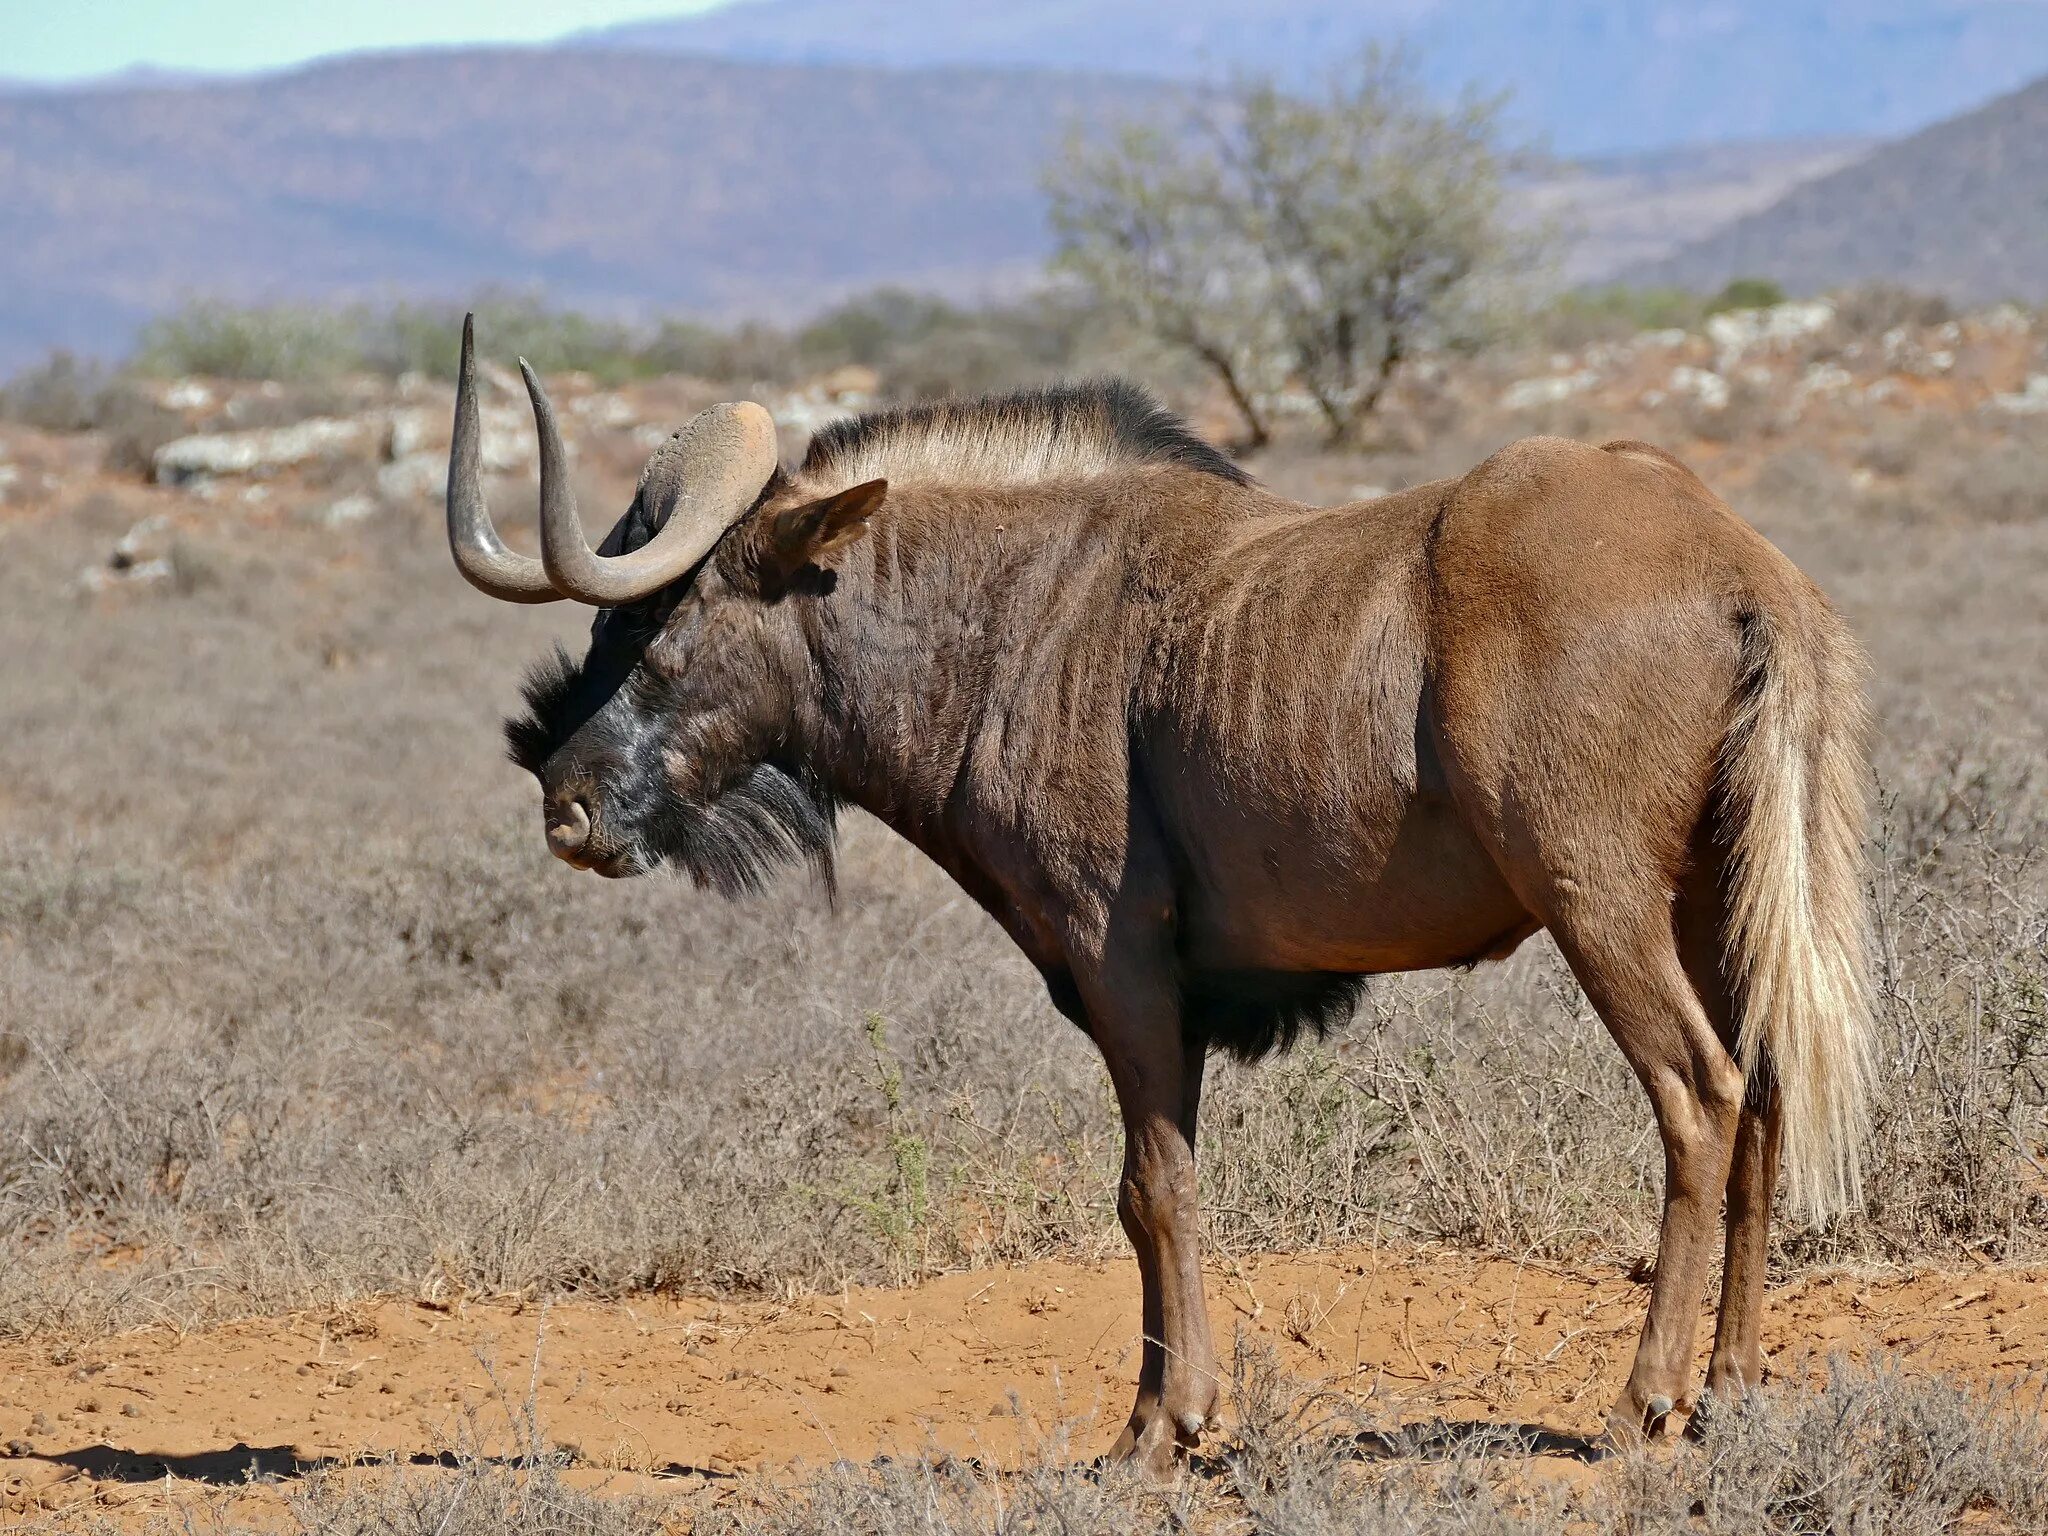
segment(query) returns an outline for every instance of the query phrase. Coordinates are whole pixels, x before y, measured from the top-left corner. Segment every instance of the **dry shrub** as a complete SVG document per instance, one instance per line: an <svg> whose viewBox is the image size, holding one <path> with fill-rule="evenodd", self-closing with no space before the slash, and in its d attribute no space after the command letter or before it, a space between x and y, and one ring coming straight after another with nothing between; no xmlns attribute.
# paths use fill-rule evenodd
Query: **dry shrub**
<svg viewBox="0 0 2048 1536"><path fill-rule="evenodd" d="M1057 1431L1017 1469L1001 1469L935 1454L911 1461L839 1466L793 1486L749 1487L696 1519L693 1530L727 1536L792 1536L824 1530L874 1536L1242 1530L1279 1536L1354 1536L1802 1536L1823 1531L1932 1536L1958 1528L2035 1532L2048 1517L2048 1449L2035 1388L1978 1391L1892 1366L1834 1368L1819 1389L1779 1388L1752 1396L1715 1414L1698 1443L1619 1457L1582 1482L1530 1474L1528 1440L1491 1426L1376 1427L1369 1409L1337 1393L1287 1380L1266 1354L1239 1350L1229 1402L1237 1422L1192 1476L1165 1490L1146 1488L1121 1470L1075 1468Z"/></svg>
<svg viewBox="0 0 2048 1536"><path fill-rule="evenodd" d="M1529 1436L1485 1424L1382 1425L1366 1403L1283 1375L1269 1352L1241 1346L1233 1364L1230 1425L1186 1475L1166 1487L1148 1485L1129 1469L1077 1460L1069 1425L1036 1426L1036 1443L1010 1465L934 1452L861 1464L842 1462L790 1481L759 1479L672 1500L576 1487L563 1477L574 1456L549 1444L529 1402L508 1404L512 1453L488 1454L473 1422L443 1452L400 1465L316 1469L288 1494L285 1528L311 1536L638 1536L679 1527L710 1536L1128 1536L1237 1530L1270 1536L1811 1536L1817 1532L1933 1536L1959 1529L2018 1533L2048 1529L2048 1442L2037 1383L1978 1390L1885 1362L1863 1369L1836 1363L1815 1386L1778 1386L1717 1409L1696 1442L1623 1455L1574 1480L1546 1474ZM151 1531L235 1533L233 1516L216 1508L161 1520ZM100 1532L111 1528L89 1512L22 1528Z"/></svg>
<svg viewBox="0 0 2048 1536"><path fill-rule="evenodd" d="M1918 329L1936 326L1956 317L1954 307L1944 296L1882 281L1862 284L1838 291L1830 297L1835 310L1834 329L1843 339L1876 340L1899 328Z"/></svg>
<svg viewBox="0 0 2048 1536"><path fill-rule="evenodd" d="M101 394L96 405L94 426L104 434L102 461L106 471L147 480L153 475L155 451L189 431L184 417L161 406L147 389L127 381L115 381Z"/></svg>
<svg viewBox="0 0 2048 1536"><path fill-rule="evenodd" d="M1724 404L1712 407L1694 395L1684 395L1678 403L1678 415L1685 430L1698 439L1713 444L1750 444L1782 434L1787 426L1787 411L1774 389L1739 376L1729 381L1728 398Z"/></svg>
<svg viewBox="0 0 2048 1536"><path fill-rule="evenodd" d="M67 351L57 350L40 363L24 369L0 385L0 420L14 421L47 432L76 432L90 429L97 420L97 403L105 387L105 370L101 365L78 357Z"/></svg>
<svg viewBox="0 0 2048 1536"><path fill-rule="evenodd" d="M385 1291L619 1294L651 1286L740 1290L916 1278L933 1270L1125 1250L1112 1205L1120 1137L1101 1064L994 925L914 854L869 822L851 819L837 912L795 877L767 899L729 907L665 879L610 885L570 876L542 848L531 784L502 762L496 731L522 662L579 619L469 600L431 518L395 512L365 528L199 526L179 554L210 577L80 600L75 577L133 519L133 494L81 503L10 544L12 602L0 606L7 730L0 732L0 1286L0 1330L94 1330L157 1318L178 1322ZM1819 1236L1786 1234L1776 1261L2032 1256L2042 1252L2044 873L2028 852L2048 839L2039 702L2013 688L2048 639L2028 582L2048 556L2048 524L1878 519L1815 449L1760 477L1744 506L1844 603L1875 653L1887 824L1876 848L1887 1069L1864 1211ZM1254 1069L1216 1066L1201 1150L1210 1239L1226 1250L1303 1248L1413 1236L1521 1254L1638 1258L1651 1244L1661 1163L1644 1097L1545 939L1502 966L1376 983L1365 1015L1317 1049ZM1340 494L1365 475L1421 479L1494 447L1479 423L1392 460L1275 461L1273 474Z"/></svg>
<svg viewBox="0 0 2048 1536"><path fill-rule="evenodd" d="M2001 435L1951 435L1937 447L1922 446L1912 457L1910 477L1878 497L1878 509L1895 518L1953 527L2000 525L2037 525L2048 521L2048 428L2017 428ZM1908 443L1921 434L1908 434Z"/></svg>

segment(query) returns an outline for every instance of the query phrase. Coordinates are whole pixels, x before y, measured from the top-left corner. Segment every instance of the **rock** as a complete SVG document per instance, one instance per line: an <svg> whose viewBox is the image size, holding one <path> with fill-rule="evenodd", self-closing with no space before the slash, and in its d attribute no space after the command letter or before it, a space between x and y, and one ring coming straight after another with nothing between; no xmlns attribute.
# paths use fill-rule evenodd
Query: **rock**
<svg viewBox="0 0 2048 1536"><path fill-rule="evenodd" d="M154 475L159 484L182 485L200 476L267 475L295 464L367 448L373 438L374 422L364 418L315 417L285 427L187 436L165 444L153 454Z"/></svg>
<svg viewBox="0 0 2048 1536"><path fill-rule="evenodd" d="M1716 411L1724 409L1730 401L1730 386L1723 376L1712 371L1688 365L1681 365L1672 371L1665 388L1672 394L1690 396L1706 409Z"/></svg>
<svg viewBox="0 0 2048 1536"><path fill-rule="evenodd" d="M169 519L162 514L155 514L135 524L116 542L105 564L88 568L79 575L80 586L90 592L101 592L118 585L148 583L171 578L176 572L169 551Z"/></svg>
<svg viewBox="0 0 2048 1536"><path fill-rule="evenodd" d="M881 388L881 379L876 370L866 365L856 363L843 365L828 372L819 382L819 387L830 397L844 404L863 406L872 401Z"/></svg>
<svg viewBox="0 0 2048 1536"><path fill-rule="evenodd" d="M1501 407L1511 410L1524 410L1558 402L1589 389L1599 381L1599 376L1590 369L1577 372L1525 379L1510 386L1501 397Z"/></svg>
<svg viewBox="0 0 2048 1536"><path fill-rule="evenodd" d="M381 504L377 498L363 494L355 494L340 499L330 504L318 514L318 521L326 527L337 528L365 520L379 512Z"/></svg>
<svg viewBox="0 0 2048 1536"><path fill-rule="evenodd" d="M119 585L142 584L168 579L175 574L175 566L170 554L170 521L164 514L154 514L133 525L115 544L104 564L87 568L80 573L79 584L85 591L98 593Z"/></svg>
<svg viewBox="0 0 2048 1536"><path fill-rule="evenodd" d="M2030 377L2023 389L2017 392L1996 395L1990 402L1993 408L2010 414L2023 415L2048 414L2048 373Z"/></svg>
<svg viewBox="0 0 2048 1536"><path fill-rule="evenodd" d="M618 392L601 392L572 399L567 406L570 414L596 427L611 430L622 430L637 425L640 420L639 412Z"/></svg>
<svg viewBox="0 0 2048 1536"><path fill-rule="evenodd" d="M1705 332L1718 350L1720 370L1726 372L1749 351L1761 346L1774 347L1824 331L1835 319L1835 307L1824 301L1794 301L1762 309L1727 311L1707 318Z"/></svg>
<svg viewBox="0 0 2048 1536"><path fill-rule="evenodd" d="M1835 363L1815 363L1810 365L1792 390L1791 403L1796 410L1812 397L1837 394L1853 385L1853 376L1845 369Z"/></svg>
<svg viewBox="0 0 2048 1536"><path fill-rule="evenodd" d="M855 363L832 370L803 388L792 392L769 408L778 423L800 432L814 432L821 427L854 414L871 405L880 386L879 375L871 368Z"/></svg>
<svg viewBox="0 0 2048 1536"><path fill-rule="evenodd" d="M383 466L377 472L376 480L378 495L385 500L399 505L443 498L446 493L448 463L446 454L437 450L409 454Z"/></svg>
<svg viewBox="0 0 2048 1536"><path fill-rule="evenodd" d="M1974 324L1988 335L2016 335L2030 333L2033 323L2032 316L2019 306L2008 302L2001 304L1974 318Z"/></svg>
<svg viewBox="0 0 2048 1536"><path fill-rule="evenodd" d="M111 568L123 569L168 553L169 517L159 512L145 518L134 525L116 542L108 563Z"/></svg>
<svg viewBox="0 0 2048 1536"><path fill-rule="evenodd" d="M403 459L428 447L436 434L446 422L448 413L425 407L396 409L390 414L386 456L393 461Z"/></svg>
<svg viewBox="0 0 2048 1536"><path fill-rule="evenodd" d="M537 463L538 449L532 418L522 392L521 404L514 406L485 406L479 412L480 436L479 450L481 465L485 473L506 473L532 467ZM575 443L567 443L570 459L575 457Z"/></svg>
<svg viewBox="0 0 2048 1536"><path fill-rule="evenodd" d="M211 407L216 399L213 389L200 380L189 376L171 381L158 397L158 403L165 408L174 411L201 411Z"/></svg>

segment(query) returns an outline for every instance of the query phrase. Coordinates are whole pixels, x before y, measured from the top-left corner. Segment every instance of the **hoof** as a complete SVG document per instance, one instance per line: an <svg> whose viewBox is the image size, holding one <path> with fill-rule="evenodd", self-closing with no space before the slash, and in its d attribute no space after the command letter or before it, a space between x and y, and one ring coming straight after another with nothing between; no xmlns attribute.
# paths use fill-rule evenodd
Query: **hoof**
<svg viewBox="0 0 2048 1536"><path fill-rule="evenodd" d="M1647 1438L1658 1438L1664 1433L1668 1419L1675 1410L1675 1404L1671 1398L1660 1394L1650 1397L1645 1404L1644 1415L1644 1431Z"/></svg>
<svg viewBox="0 0 2048 1536"><path fill-rule="evenodd" d="M1661 1394L1650 1395L1639 1408L1624 1399L1609 1414L1605 1430L1594 1443L1596 1454L1604 1456L1635 1449L1654 1441L1670 1437L1673 1426L1672 1417L1679 1409L1671 1397Z"/></svg>
<svg viewBox="0 0 2048 1536"><path fill-rule="evenodd" d="M1148 1482L1162 1485L1174 1481L1198 1442L1198 1436L1186 1432L1162 1415L1142 1425L1135 1422L1125 1426L1104 1461L1132 1467Z"/></svg>

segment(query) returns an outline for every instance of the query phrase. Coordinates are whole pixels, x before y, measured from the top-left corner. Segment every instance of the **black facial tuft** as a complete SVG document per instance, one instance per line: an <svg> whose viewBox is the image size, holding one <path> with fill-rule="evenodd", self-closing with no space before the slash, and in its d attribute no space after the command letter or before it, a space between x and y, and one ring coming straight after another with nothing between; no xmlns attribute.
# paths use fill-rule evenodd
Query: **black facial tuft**
<svg viewBox="0 0 2048 1536"><path fill-rule="evenodd" d="M579 663L558 644L530 668L522 684L526 713L506 720L504 732L511 761L538 777L545 763L618 691L636 667L658 626L651 616L632 609L607 610L594 624L591 649Z"/></svg>
<svg viewBox="0 0 2048 1536"><path fill-rule="evenodd" d="M505 720L504 731L510 758L516 764L538 778L544 764L575 727L577 682L582 669L558 642L550 653L532 665L525 676L521 690L527 712Z"/></svg>

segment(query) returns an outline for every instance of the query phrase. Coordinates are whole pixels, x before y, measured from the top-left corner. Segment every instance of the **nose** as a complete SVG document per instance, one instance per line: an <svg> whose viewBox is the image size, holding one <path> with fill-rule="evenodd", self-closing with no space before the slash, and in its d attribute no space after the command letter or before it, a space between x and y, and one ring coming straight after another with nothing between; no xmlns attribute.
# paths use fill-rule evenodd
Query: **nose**
<svg viewBox="0 0 2048 1536"><path fill-rule="evenodd" d="M585 845L591 829L591 818L585 801L579 796L550 801L547 813L547 841L556 856L568 860L573 859Z"/></svg>

